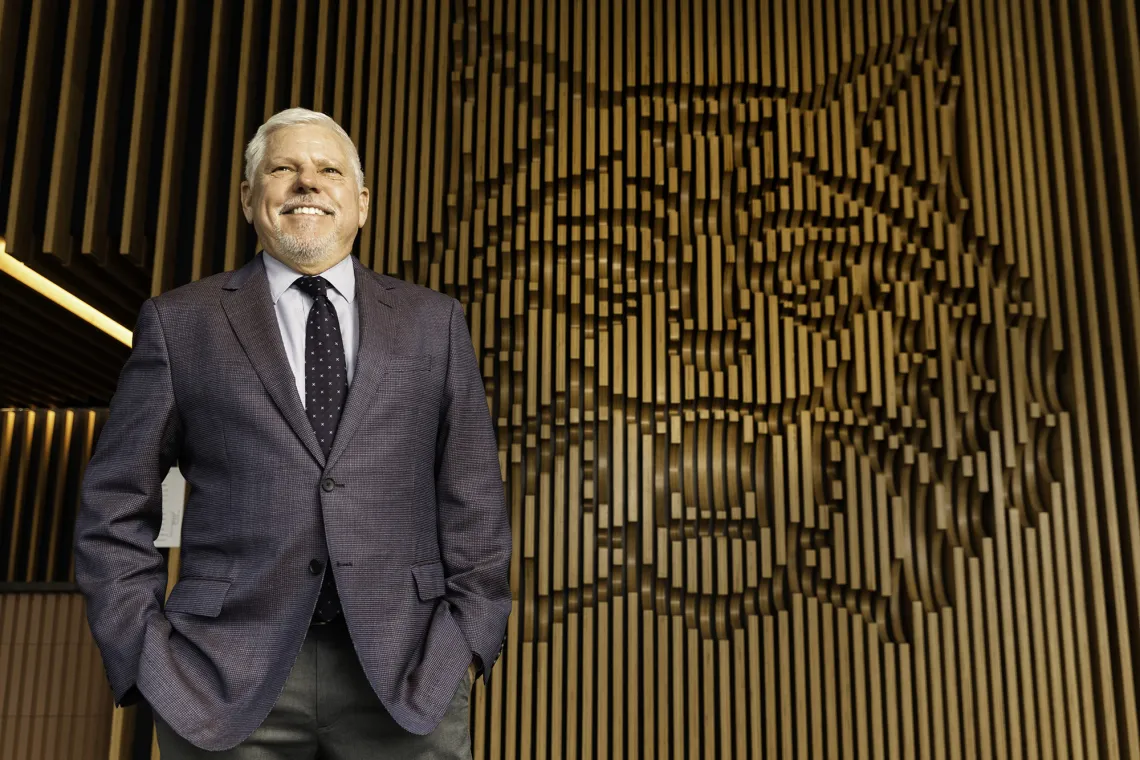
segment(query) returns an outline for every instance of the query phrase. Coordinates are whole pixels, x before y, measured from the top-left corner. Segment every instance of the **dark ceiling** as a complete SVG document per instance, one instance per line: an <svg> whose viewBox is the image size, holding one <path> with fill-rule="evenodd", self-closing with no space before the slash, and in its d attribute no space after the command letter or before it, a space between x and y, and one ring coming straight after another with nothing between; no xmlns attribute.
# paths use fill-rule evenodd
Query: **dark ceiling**
<svg viewBox="0 0 1140 760"><path fill-rule="evenodd" d="M107 406L113 394L119 373L130 352L127 346L6 274L0 272L0 407L36 407ZM133 326L133 321L125 325L130 330Z"/></svg>

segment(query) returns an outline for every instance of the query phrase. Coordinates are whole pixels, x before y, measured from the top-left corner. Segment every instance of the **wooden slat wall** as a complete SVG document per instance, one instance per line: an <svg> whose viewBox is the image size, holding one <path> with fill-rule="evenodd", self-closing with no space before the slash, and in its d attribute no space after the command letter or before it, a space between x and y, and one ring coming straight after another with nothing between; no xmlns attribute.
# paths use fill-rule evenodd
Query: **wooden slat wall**
<svg viewBox="0 0 1140 760"><path fill-rule="evenodd" d="M246 262L255 243L238 210L241 149L263 118L293 104L327 109L357 140L374 205L357 250L366 265L454 294L465 304L497 428L516 549L510 577L517 601L505 654L488 688L475 687L475 757L765 757L1140 758L1135 661L1140 634L1140 519L1133 424L1140 402L1140 268L1132 182L1140 176L1140 35L1135 4L959 0L519 0L160 2L1 2L0 45L0 92L15 108L0 118L0 222L12 253L131 321L142 297ZM31 446L24 490L42 469Z"/></svg>
<svg viewBox="0 0 1140 760"><path fill-rule="evenodd" d="M83 598L72 590L45 593L0 591L0 758L51 760L58 758L107 758L113 702L106 683L101 661L87 625ZM107 410L103 409L0 409L0 584L24 584L25 589L73 583L72 532L79 501L79 485Z"/></svg>
<svg viewBox="0 0 1140 760"><path fill-rule="evenodd" d="M106 684L103 666L86 621L82 596L72 593L0 593L0 757L27 760L105 760L108 750L113 702Z"/></svg>
<svg viewBox="0 0 1140 760"><path fill-rule="evenodd" d="M73 529L79 506L80 486L85 468L106 415L106 409L0 409L0 583L74 583L74 565L72 557Z"/></svg>

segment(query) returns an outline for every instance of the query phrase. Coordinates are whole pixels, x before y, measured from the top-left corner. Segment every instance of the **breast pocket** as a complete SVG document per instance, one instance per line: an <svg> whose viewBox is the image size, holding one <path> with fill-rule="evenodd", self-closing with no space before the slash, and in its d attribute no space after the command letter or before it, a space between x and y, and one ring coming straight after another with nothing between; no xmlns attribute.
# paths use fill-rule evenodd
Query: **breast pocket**
<svg viewBox="0 0 1140 760"><path fill-rule="evenodd" d="M439 413L439 392L433 377L434 369L432 356L384 356L372 359L382 364L375 393L363 415L343 460L344 466L366 472L370 490L389 505L394 501L407 502L417 491L417 484L430 477L434 461L437 424Z"/></svg>
<svg viewBox="0 0 1140 760"><path fill-rule="evenodd" d="M380 385L377 395L378 407L382 417L390 421L401 420L411 421L421 418L438 400L432 380L432 356L388 356L381 359L382 365Z"/></svg>

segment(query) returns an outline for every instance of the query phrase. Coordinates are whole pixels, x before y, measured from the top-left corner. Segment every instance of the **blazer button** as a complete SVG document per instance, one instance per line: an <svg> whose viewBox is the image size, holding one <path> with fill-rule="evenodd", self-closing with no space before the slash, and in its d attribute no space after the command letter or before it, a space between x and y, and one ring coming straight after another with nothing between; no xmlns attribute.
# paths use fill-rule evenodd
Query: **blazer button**
<svg viewBox="0 0 1140 760"><path fill-rule="evenodd" d="M314 575L319 575L323 572L325 565L321 560L317 559L312 559L309 565L310 572Z"/></svg>
<svg viewBox="0 0 1140 760"><path fill-rule="evenodd" d="M332 492L334 489L336 484L334 479L330 478L325 478L322 482L322 489L326 492Z"/></svg>

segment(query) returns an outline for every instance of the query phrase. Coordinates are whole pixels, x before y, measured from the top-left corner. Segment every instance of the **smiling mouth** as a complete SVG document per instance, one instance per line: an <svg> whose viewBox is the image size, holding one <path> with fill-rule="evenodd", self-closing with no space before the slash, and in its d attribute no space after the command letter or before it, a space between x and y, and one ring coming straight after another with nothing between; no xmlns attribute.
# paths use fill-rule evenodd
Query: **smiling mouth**
<svg viewBox="0 0 1140 760"><path fill-rule="evenodd" d="M309 206L298 206L298 207L280 212L280 215L296 215L319 216L326 216L331 215L331 212L325 210L317 207Z"/></svg>

